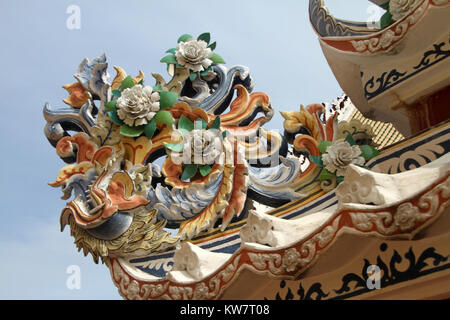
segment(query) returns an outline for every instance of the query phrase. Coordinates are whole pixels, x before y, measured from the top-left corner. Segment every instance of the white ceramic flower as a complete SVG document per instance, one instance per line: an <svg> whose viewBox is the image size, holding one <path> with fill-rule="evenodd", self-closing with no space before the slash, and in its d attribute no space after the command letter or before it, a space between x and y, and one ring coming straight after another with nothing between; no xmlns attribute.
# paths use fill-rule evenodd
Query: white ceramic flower
<svg viewBox="0 0 450 320"><path fill-rule="evenodd" d="M116 105L118 117L125 122L124 123L130 126L138 126L147 124L160 109L160 103L159 105L160 96L158 92L154 91L151 86L144 86L138 84L130 88L125 89L118 100Z"/></svg>
<svg viewBox="0 0 450 320"><path fill-rule="evenodd" d="M192 38L184 42L180 42L177 47L175 55L178 63L179 64L195 72L205 71L213 62L210 58L212 57L213 53L211 49L207 47L208 45L205 41Z"/></svg>
<svg viewBox="0 0 450 320"><path fill-rule="evenodd" d="M344 176L347 168L350 164L361 165L365 164L365 159L361 155L361 151L358 145L351 146L348 142L341 139L337 139L331 146L327 147L326 152L322 157L323 163L326 169L331 172L336 174L338 176Z"/></svg>
<svg viewBox="0 0 450 320"><path fill-rule="evenodd" d="M390 0L389 5L389 12L391 13L393 21L397 21L403 18L409 12L413 9L415 5L418 1L416 0Z"/></svg>
<svg viewBox="0 0 450 320"><path fill-rule="evenodd" d="M220 137L220 132L216 130L194 129L186 134L183 138L183 153L176 153L172 152L171 155L175 163L207 165L213 164L222 152L222 141Z"/></svg>

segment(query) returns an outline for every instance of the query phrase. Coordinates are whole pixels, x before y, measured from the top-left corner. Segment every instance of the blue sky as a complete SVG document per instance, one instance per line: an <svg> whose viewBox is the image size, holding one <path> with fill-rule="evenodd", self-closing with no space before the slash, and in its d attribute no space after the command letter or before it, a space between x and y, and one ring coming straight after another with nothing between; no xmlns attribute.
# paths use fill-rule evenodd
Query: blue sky
<svg viewBox="0 0 450 320"><path fill-rule="evenodd" d="M95 265L91 258L77 252L67 228L62 234L59 230L59 214L65 204L60 189L51 188L47 183L53 181L59 169L64 165L46 139L43 133L45 122L42 115L43 104L48 100L53 107L63 106L62 100L67 94L61 85L74 82L73 74L84 57L94 58L106 52L110 68L109 73L114 76L113 65L119 65L135 76L139 69L143 70L149 83L152 71L167 77L164 65L159 62L166 49L173 47L179 35L186 33L196 35L208 31L218 44L216 50L227 62L228 67L238 64L249 66L255 83L255 91L268 92L275 110L297 110L300 104L331 101L342 93L320 49L317 38L309 23L307 9L307 0L242 0L220 1L205 0L139 1L135 0L121 1L88 0L84 1L32 1L0 1L0 37L2 45L0 52L1 83L0 168L0 217L0 299L120 299L105 265ZM367 10L371 3L365 0L327 0L326 3L335 16L347 19L366 21L370 15ZM66 287L67 267L75 264L81 269L81 289L72 291ZM69 30L65 24L69 16L66 12L68 5L78 5L81 11L81 30ZM268 127L274 130L283 126L278 111Z"/></svg>

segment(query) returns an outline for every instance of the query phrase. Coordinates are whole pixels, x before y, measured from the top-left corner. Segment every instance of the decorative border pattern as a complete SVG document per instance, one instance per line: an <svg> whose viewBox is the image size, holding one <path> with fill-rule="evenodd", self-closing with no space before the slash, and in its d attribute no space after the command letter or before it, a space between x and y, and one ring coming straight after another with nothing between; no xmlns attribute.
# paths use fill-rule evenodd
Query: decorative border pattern
<svg viewBox="0 0 450 320"><path fill-rule="evenodd" d="M199 282L191 285L180 285L167 280L150 283L144 282L134 278L122 267L117 259L112 259L108 263L114 284L118 287L119 292L124 299L131 300L149 300L156 299L179 300L197 300L216 299L222 293L224 288L235 278L241 256L240 254L233 256L233 260L213 276L206 281Z"/></svg>
<svg viewBox="0 0 450 320"><path fill-rule="evenodd" d="M391 50L395 44L402 40L409 31L425 14L429 7L433 7L445 6L449 4L450 0L425 0L402 19L396 22L389 27L382 30L365 38L357 37L342 37L342 39L336 38L321 38L321 40L330 46L339 50L357 53L367 55L376 54L382 52L387 52Z"/></svg>
<svg viewBox="0 0 450 320"><path fill-rule="evenodd" d="M386 91L419 73L440 62L450 57L450 48L448 49L442 48L450 44L450 38L448 43L444 42L433 45L433 49L426 51L423 56L420 62L409 71L399 72L396 68L388 72L384 72L377 78L374 76L367 81L364 86L364 91L366 99L369 101Z"/></svg>
<svg viewBox="0 0 450 320"><path fill-rule="evenodd" d="M372 171L393 174L415 169L438 159L450 151L450 120L439 125L428 129L416 135L408 140L401 141L388 147L382 151L380 156L369 161L367 165ZM434 132L437 127L442 129L438 132ZM405 143L409 143L407 148L402 147Z"/></svg>
<svg viewBox="0 0 450 320"><path fill-rule="evenodd" d="M433 0L424 1L407 15L406 17L393 24L393 26L384 30L377 35L363 40L352 40L351 43L358 53L364 53L369 52L373 54L382 51L389 51L393 45L400 41L407 33L413 25L414 25L422 18L430 4Z"/></svg>
<svg viewBox="0 0 450 320"><path fill-rule="evenodd" d="M301 281L298 283L298 289L295 293L288 287L286 287L286 280L280 281L280 291L276 293L274 300L318 300L345 299L361 295L372 291L367 286L367 281L369 277L366 271L370 265L377 265L383 273L380 279L380 287L385 288L399 283L426 276L432 273L443 271L450 268L450 263L448 262L450 255L445 256L437 252L434 247L429 247L422 252L417 259L412 246L404 255L405 260L395 249L388 263L384 261L378 254L376 262L372 263L367 259L364 259L361 274L351 273L346 274L341 278L342 285L337 289L326 290L319 281L311 285L308 289L304 288ZM401 271L396 267L406 260L409 264L406 269L402 266ZM387 243L382 243L380 247L381 252L385 252L388 248Z"/></svg>
<svg viewBox="0 0 450 320"><path fill-rule="evenodd" d="M126 299L218 299L226 288L244 268L249 269L257 273L275 278L288 279L295 279L303 272L313 264L315 260L337 240L338 236L344 233L367 234L385 239L404 238L410 239L418 232L434 221L450 203L450 173L421 193L396 205L389 207L379 207L375 209L363 209L359 206L351 205L344 206L325 222L321 227L308 237L284 249L273 249L257 250L244 246L234 253L222 267L204 280L186 284L175 283L166 279L153 282L144 281L133 277L115 258L108 262L113 280L121 295Z"/></svg>
<svg viewBox="0 0 450 320"><path fill-rule="evenodd" d="M309 0L309 15L311 23L313 27L318 34L323 37L350 36L365 35L373 33L373 30L368 29L366 23L348 22L339 20L332 16L328 11L322 0Z"/></svg>

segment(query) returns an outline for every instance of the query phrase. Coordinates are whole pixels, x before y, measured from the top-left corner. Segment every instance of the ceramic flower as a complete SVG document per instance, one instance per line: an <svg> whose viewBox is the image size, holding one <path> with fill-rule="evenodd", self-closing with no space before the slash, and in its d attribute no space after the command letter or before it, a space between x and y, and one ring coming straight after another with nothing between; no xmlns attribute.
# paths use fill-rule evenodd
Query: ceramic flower
<svg viewBox="0 0 450 320"><path fill-rule="evenodd" d="M361 155L361 150L357 145L351 146L349 142L339 139L326 149L326 154L323 155L322 158L324 166L327 170L334 173L335 172L337 176L344 176L347 167L351 164L360 165L364 165L365 159Z"/></svg>
<svg viewBox="0 0 450 320"><path fill-rule="evenodd" d="M193 122L183 115L181 115L178 125L178 130L183 137L183 142L176 144L163 144L169 150L169 154L173 162L177 164L183 164L184 168L181 179L186 180L191 178L199 171L202 176L208 175L211 171L211 167L222 154L222 138L226 136L226 132L220 133L220 116L216 118L207 130L207 122L200 118Z"/></svg>
<svg viewBox="0 0 450 320"><path fill-rule="evenodd" d="M166 51L169 55L164 57L161 61L170 65L174 65L178 68L185 68L189 70L188 76L192 82L199 76L205 76L212 72L212 66L223 63L226 63L221 56L213 52L216 47L216 42L210 43L210 33L203 33L196 39L192 36L188 34L185 34L179 37L177 48L172 48Z"/></svg>
<svg viewBox="0 0 450 320"><path fill-rule="evenodd" d="M153 91L152 87L148 86L143 87L143 86L139 84L124 90L120 98L118 98L116 106L119 118L125 123L130 126L135 126L146 125L155 116L156 112L160 110L159 100L160 100L159 92Z"/></svg>
<svg viewBox="0 0 450 320"><path fill-rule="evenodd" d="M393 21L397 21L403 18L406 14L412 10L417 2L417 0L391 0L389 3L389 12L391 13Z"/></svg>
<svg viewBox="0 0 450 320"><path fill-rule="evenodd" d="M213 53L211 49L206 46L208 45L205 41L192 38L184 42L180 42L177 47L176 53L175 54L177 62L181 65L195 72L205 71L212 63L211 56L212 58Z"/></svg>
<svg viewBox="0 0 450 320"><path fill-rule="evenodd" d="M199 165L212 165L221 153L221 140L217 130L212 130L196 129L186 134L183 138L183 153L181 157L182 163L187 164L193 163Z"/></svg>
<svg viewBox="0 0 450 320"><path fill-rule="evenodd" d="M347 167L351 164L359 165L364 167L365 162L379 155L379 151L371 145L358 145L351 134L348 134L345 139L338 139L334 141L321 141L318 146L321 156L310 156L310 160L317 165L323 168L319 177L320 181L332 181L336 180L337 184L343 181Z"/></svg>
<svg viewBox="0 0 450 320"><path fill-rule="evenodd" d="M157 128L157 123L169 125L172 125L174 120L170 112L164 109L170 108L178 99L178 94L173 92L163 91L159 91L155 88L143 85L142 81L138 84L128 75L122 82L119 88L112 91L114 99L104 104L105 108L109 111L109 115L113 122L121 126L120 133L125 136L136 137L145 134L148 138L152 138Z"/></svg>

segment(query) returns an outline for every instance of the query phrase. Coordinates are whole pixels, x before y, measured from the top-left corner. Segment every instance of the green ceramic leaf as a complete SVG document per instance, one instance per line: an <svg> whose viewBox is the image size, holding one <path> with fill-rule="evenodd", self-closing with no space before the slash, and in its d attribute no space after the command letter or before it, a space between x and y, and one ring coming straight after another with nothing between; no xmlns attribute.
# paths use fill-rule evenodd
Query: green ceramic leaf
<svg viewBox="0 0 450 320"><path fill-rule="evenodd" d="M110 117L113 121L115 123L122 126L123 122L118 116L117 112L113 111L114 112L108 112L108 113Z"/></svg>
<svg viewBox="0 0 450 320"><path fill-rule="evenodd" d="M164 147L172 151L177 152L183 152L184 148L184 147L183 143L176 144L172 144L164 143Z"/></svg>
<svg viewBox="0 0 450 320"><path fill-rule="evenodd" d="M214 120L209 129L214 129L219 130L220 128L221 121L219 116L217 116Z"/></svg>
<svg viewBox="0 0 450 320"><path fill-rule="evenodd" d="M319 150L322 154L326 153L327 146L328 147L332 145L332 142L330 141L321 141L319 144Z"/></svg>
<svg viewBox="0 0 450 320"><path fill-rule="evenodd" d="M392 15L389 11L382 15L382 17L380 19L380 26L381 28L385 28L389 26L395 22L392 18Z"/></svg>
<svg viewBox="0 0 450 320"><path fill-rule="evenodd" d="M172 48L170 49L169 49L165 52L168 53L175 54L176 50L176 48Z"/></svg>
<svg viewBox="0 0 450 320"><path fill-rule="evenodd" d="M199 167L199 171L200 173L203 177L207 175L211 172L211 166L209 165L204 165Z"/></svg>
<svg viewBox="0 0 450 320"><path fill-rule="evenodd" d="M191 35L187 34L183 34L183 35L179 37L177 41L178 43L181 42L185 42L190 39L193 38Z"/></svg>
<svg viewBox="0 0 450 320"><path fill-rule="evenodd" d="M316 156L310 155L310 160L314 163L319 166L322 166L323 168L323 164L322 157L320 156Z"/></svg>
<svg viewBox="0 0 450 320"><path fill-rule="evenodd" d="M197 169L198 169L197 165L193 164L188 164L184 169L182 174L181 176L181 180L185 181L191 178L197 173Z"/></svg>
<svg viewBox="0 0 450 320"><path fill-rule="evenodd" d="M202 40L206 42L208 45L210 41L210 34L208 31L207 33L203 33L196 39L198 40Z"/></svg>
<svg viewBox="0 0 450 320"><path fill-rule="evenodd" d="M336 174L331 173L331 172L324 168L321 172L319 178L320 181L328 180L332 180L335 175Z"/></svg>
<svg viewBox="0 0 450 320"><path fill-rule="evenodd" d="M216 42L212 42L214 43L212 43L208 46L213 52L215 50L216 46Z"/></svg>
<svg viewBox="0 0 450 320"><path fill-rule="evenodd" d="M342 176L338 176L337 179L337 183L339 184L343 182L344 181L344 177Z"/></svg>
<svg viewBox="0 0 450 320"><path fill-rule="evenodd" d="M171 113L165 110L161 110L157 112L153 119L157 122L169 125L172 125L174 121L173 117L172 117Z"/></svg>
<svg viewBox="0 0 450 320"><path fill-rule="evenodd" d="M189 132L193 130L194 128L194 123L189 119L186 116L182 115L179 120L178 127L178 129L182 129L187 131Z"/></svg>
<svg viewBox="0 0 450 320"><path fill-rule="evenodd" d="M178 94L175 92L163 91L161 92L160 93L160 102L159 100L160 105L160 109L165 109L170 107L174 105L176 102L178 98Z"/></svg>
<svg viewBox="0 0 450 320"><path fill-rule="evenodd" d="M113 111L111 112L117 111L116 104L117 104L117 100L112 100L110 101L106 103L105 104L105 108L109 111Z"/></svg>
<svg viewBox="0 0 450 320"><path fill-rule="evenodd" d="M121 97L121 91L117 89L116 90L112 90L112 95L117 98Z"/></svg>
<svg viewBox="0 0 450 320"><path fill-rule="evenodd" d="M177 62L175 55L171 54L166 56L160 60L161 63L176 64Z"/></svg>
<svg viewBox="0 0 450 320"><path fill-rule="evenodd" d="M120 86L120 91L123 91L128 88L132 88L135 84L135 83L132 77L131 76L127 76L122 82Z"/></svg>
<svg viewBox="0 0 450 320"><path fill-rule="evenodd" d="M226 138L226 136L230 133L228 131L224 131L223 133L222 131L222 138Z"/></svg>
<svg viewBox="0 0 450 320"><path fill-rule="evenodd" d="M210 67L200 73L202 76L207 76L208 75L211 70L212 72L212 68Z"/></svg>
<svg viewBox="0 0 450 320"><path fill-rule="evenodd" d="M154 86L152 87L154 91L161 91L163 89L162 86Z"/></svg>
<svg viewBox="0 0 450 320"><path fill-rule="evenodd" d="M145 130L145 126L143 126L131 127L125 124L123 124L121 128L120 133L125 136L132 137L137 137L141 135L144 131Z"/></svg>
<svg viewBox="0 0 450 320"><path fill-rule="evenodd" d="M197 74L196 72L192 72L191 70L189 77L192 82L197 78Z"/></svg>
<svg viewBox="0 0 450 320"><path fill-rule="evenodd" d="M215 53L214 52L211 58L210 58L213 62L215 64L224 64L226 63L223 58L219 55Z"/></svg>
<svg viewBox="0 0 450 320"><path fill-rule="evenodd" d="M346 141L352 146L356 145L356 143L354 139L351 134L348 134L346 138L345 137L345 141Z"/></svg>
<svg viewBox="0 0 450 320"><path fill-rule="evenodd" d="M389 11L389 1L387 1L387 2L379 6L382 8L388 11Z"/></svg>
<svg viewBox="0 0 450 320"><path fill-rule="evenodd" d="M367 161L379 155L380 153L377 149L369 145L361 145L360 148L362 154L361 154L364 158Z"/></svg>
<svg viewBox="0 0 450 320"><path fill-rule="evenodd" d="M204 119L200 118L198 119L196 119L194 124L194 128L199 130L200 129L206 129L207 125L206 121Z"/></svg>
<svg viewBox="0 0 450 320"><path fill-rule="evenodd" d="M149 121L145 127L145 128L144 132L147 137L147 138L151 139L153 136L156 130L156 124L154 120L153 119Z"/></svg>

